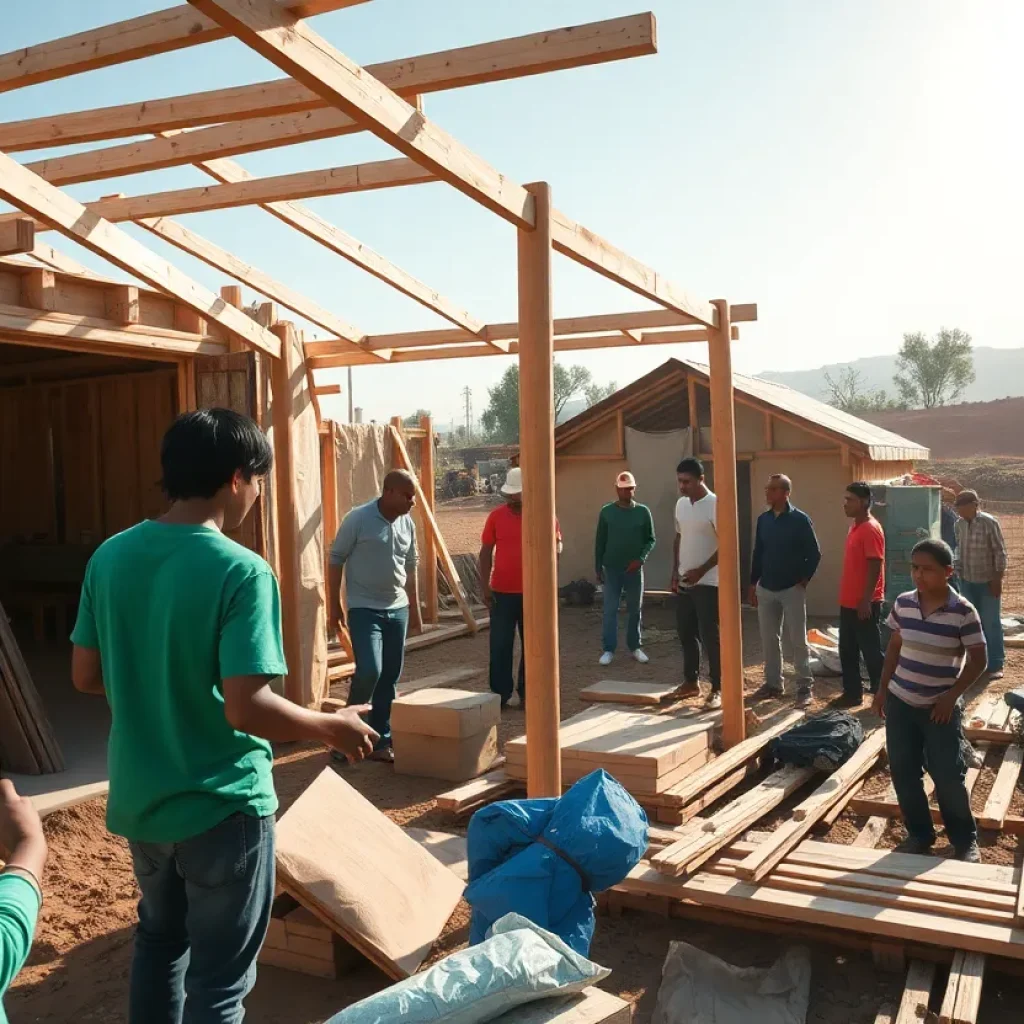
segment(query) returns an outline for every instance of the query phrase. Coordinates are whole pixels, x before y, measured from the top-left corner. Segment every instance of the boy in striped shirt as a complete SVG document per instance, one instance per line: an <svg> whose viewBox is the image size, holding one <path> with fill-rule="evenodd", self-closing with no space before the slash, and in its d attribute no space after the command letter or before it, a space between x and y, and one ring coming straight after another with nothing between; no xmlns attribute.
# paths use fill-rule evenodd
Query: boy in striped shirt
<svg viewBox="0 0 1024 1024"><path fill-rule="evenodd" d="M980 618L974 607L948 585L953 571L953 554L948 545L938 539L919 542L912 551L912 579L917 589L900 595L895 601L887 623L892 632L885 659L880 686L873 703L874 712L885 718L887 747L891 777L909 837L899 848L899 852L927 854L936 840L923 781L925 767L935 783L935 794L948 837L959 860L978 863L977 832L965 784L966 762L963 754L962 695L982 674L986 665L986 646Z"/></svg>

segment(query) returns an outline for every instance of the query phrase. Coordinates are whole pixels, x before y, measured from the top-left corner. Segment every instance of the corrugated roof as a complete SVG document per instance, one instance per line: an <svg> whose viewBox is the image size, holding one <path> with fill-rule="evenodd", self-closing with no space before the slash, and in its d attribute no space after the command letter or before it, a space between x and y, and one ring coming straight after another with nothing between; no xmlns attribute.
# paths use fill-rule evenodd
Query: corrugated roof
<svg viewBox="0 0 1024 1024"><path fill-rule="evenodd" d="M929 458L929 449L914 442L781 384L734 373L734 390L755 401L776 408L838 437L864 452L872 461L898 461L925 460ZM691 371L705 379L709 377L708 367L704 364L673 358L643 377L556 429L556 441L560 432L576 429L590 419L600 420L626 398L642 391L668 371Z"/></svg>

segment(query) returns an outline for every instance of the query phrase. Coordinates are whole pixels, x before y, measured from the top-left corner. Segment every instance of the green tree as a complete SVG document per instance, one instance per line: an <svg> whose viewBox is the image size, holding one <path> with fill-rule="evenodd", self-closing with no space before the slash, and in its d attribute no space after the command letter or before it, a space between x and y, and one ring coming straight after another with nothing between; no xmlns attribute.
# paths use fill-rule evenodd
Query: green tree
<svg viewBox="0 0 1024 1024"><path fill-rule="evenodd" d="M827 370L823 376L830 393L829 404L854 415L866 412L905 408L905 404L889 397L883 389L868 391L864 390L862 374L849 366L840 367L838 375L834 378Z"/></svg>
<svg viewBox="0 0 1024 1024"><path fill-rule="evenodd" d="M405 417L402 424L407 427L418 427L422 417L432 417L431 411L426 409L417 409L416 412Z"/></svg>
<svg viewBox="0 0 1024 1024"><path fill-rule="evenodd" d="M603 400L609 397L617 391L618 387L616 381L611 381L604 385L592 384L584 389L584 395L588 409Z"/></svg>
<svg viewBox="0 0 1024 1024"><path fill-rule="evenodd" d="M480 418L489 442L512 444L519 441L519 364L513 364L506 369L497 385L488 389L488 405ZM591 372L581 365L565 366L556 362L553 367L554 397L554 409L556 421L568 402L581 394L587 397L589 406L591 389L606 390L594 384Z"/></svg>
<svg viewBox="0 0 1024 1024"><path fill-rule="evenodd" d="M971 336L958 328L950 329L942 328L930 343L922 332L904 334L901 348L897 358L897 372L893 379L901 397L908 406L930 409L955 401L975 379Z"/></svg>

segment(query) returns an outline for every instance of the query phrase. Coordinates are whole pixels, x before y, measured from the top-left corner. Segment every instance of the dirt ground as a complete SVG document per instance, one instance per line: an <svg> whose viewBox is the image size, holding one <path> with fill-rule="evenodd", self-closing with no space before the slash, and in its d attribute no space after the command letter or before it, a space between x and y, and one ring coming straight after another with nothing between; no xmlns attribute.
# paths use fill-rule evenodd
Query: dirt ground
<svg viewBox="0 0 1024 1024"><path fill-rule="evenodd" d="M503 502L499 495L479 495L471 497L454 499L438 503L435 511L439 527L452 555L479 553L481 532L488 513Z"/></svg>
<svg viewBox="0 0 1024 1024"><path fill-rule="evenodd" d="M44 883L46 900L32 957L6 999L13 1024L75 1020L79 1024L123 1021L137 895L126 845L104 831L102 800L48 817L51 857ZM737 964L767 966L780 954L778 936L692 921L672 920L627 911L621 918L599 918L592 958L614 970L604 987L636 1002L636 1024L650 1022L668 941L683 939ZM620 655L610 669L598 667L600 609L565 609L560 620L562 717L573 715L586 707L577 697L580 688L601 678L677 681L681 673L671 607L651 606L644 612L650 664L642 667ZM815 943L809 1021L813 1024L872 1024L880 1005L899 996L903 978L877 970L867 954ZM254 993L249 997L247 1020L257 1024L318 1024L345 1006L385 985L384 977L368 965L337 983L262 967ZM395 776L387 765L367 764L337 770L397 823L462 832L462 828L433 810L432 797L450 786L434 780ZM480 679L469 687L486 688L487 633L414 652L408 659L407 676L414 679L456 664L480 667ZM275 775L284 810L328 763L325 751L293 745L279 748ZM996 1009L1019 1004L1024 991L1018 981L992 974L986 980L982 1020L1003 1019ZM435 958L456 948L468 938L468 913L464 904L456 913L434 951ZM761 683L760 654L751 615L745 622L748 691ZM1018 859L1017 838L983 838L985 860ZM520 734L524 727L522 710L508 709L500 726L501 741ZM849 843L863 821L844 814L828 838ZM1024 683L1024 652L1013 652L1005 685ZM816 683L816 699L822 708L840 692L837 681ZM991 770L978 784L976 804L991 784ZM777 709L779 701L754 706L763 715ZM899 825L886 833L886 846L898 841ZM1024 797L1019 791L1012 810L1020 814ZM884 786L884 772L872 786Z"/></svg>
<svg viewBox="0 0 1024 1024"><path fill-rule="evenodd" d="M994 401L956 404L930 409L863 413L865 419L929 448L934 459L972 459L979 455L998 456L1022 456L1021 424L1024 420L1024 397L1014 397Z"/></svg>

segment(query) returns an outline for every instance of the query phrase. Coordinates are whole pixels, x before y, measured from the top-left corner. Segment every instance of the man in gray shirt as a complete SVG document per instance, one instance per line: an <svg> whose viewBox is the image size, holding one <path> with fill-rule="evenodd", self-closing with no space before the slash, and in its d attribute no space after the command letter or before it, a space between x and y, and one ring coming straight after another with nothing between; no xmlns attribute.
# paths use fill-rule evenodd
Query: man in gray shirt
<svg viewBox="0 0 1024 1024"><path fill-rule="evenodd" d="M351 510L344 518L330 551L329 566L330 622L340 635L346 628L346 616L342 601L343 575L348 612L347 623L356 664L349 696L349 705L372 704L368 723L380 735L372 759L393 762L390 722L391 710L403 665L407 632L419 633L422 625L416 569L417 563L415 528L410 513L416 502L413 477L406 470L393 470L385 478L381 497Z"/></svg>

